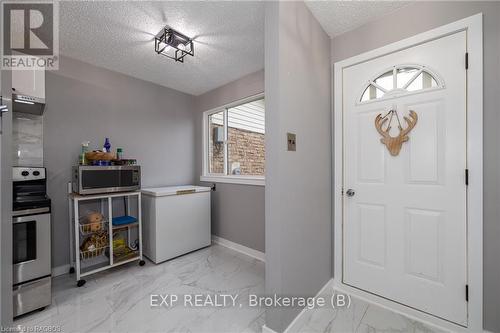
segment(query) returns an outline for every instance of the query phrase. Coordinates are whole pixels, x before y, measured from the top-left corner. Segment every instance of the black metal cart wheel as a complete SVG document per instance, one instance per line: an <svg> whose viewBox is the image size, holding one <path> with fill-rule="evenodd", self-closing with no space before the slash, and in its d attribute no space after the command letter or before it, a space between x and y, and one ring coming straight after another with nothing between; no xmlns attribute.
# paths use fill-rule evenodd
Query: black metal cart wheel
<svg viewBox="0 0 500 333"><path fill-rule="evenodd" d="M140 260L139 263L140 266L144 266L145 265L145 261L144 260Z"/></svg>
<svg viewBox="0 0 500 333"><path fill-rule="evenodd" d="M69 272L69 274L74 274L75 272L75 268L74 267L70 267Z"/></svg>
<svg viewBox="0 0 500 333"><path fill-rule="evenodd" d="M78 280L77 283L77 287L82 287L86 282L86 280Z"/></svg>

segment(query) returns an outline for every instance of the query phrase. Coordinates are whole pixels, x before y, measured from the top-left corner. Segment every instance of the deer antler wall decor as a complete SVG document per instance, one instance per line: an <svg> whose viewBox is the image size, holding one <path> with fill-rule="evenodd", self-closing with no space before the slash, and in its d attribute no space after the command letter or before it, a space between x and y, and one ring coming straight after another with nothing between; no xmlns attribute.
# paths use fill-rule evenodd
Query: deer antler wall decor
<svg viewBox="0 0 500 333"><path fill-rule="evenodd" d="M382 138L380 139L381 143L385 144L389 151L392 156L396 156L399 155L401 148L403 143L409 140L408 134L415 126L418 120L418 117L416 112L412 110L409 111L409 117L403 117L407 124L407 128L403 129L397 113L395 110L390 110L384 117L380 114L376 117L375 122L375 126ZM389 132L391 128L391 120L395 114L398 121L398 127L400 131L399 135L395 137L391 136ZM383 125L389 120L386 130L382 129ZM387 117L390 115L390 118Z"/></svg>

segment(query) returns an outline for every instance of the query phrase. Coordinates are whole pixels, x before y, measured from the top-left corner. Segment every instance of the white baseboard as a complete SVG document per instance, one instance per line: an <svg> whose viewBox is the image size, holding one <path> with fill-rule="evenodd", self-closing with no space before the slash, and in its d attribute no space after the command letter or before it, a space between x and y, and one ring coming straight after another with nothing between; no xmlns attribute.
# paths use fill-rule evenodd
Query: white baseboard
<svg viewBox="0 0 500 333"><path fill-rule="evenodd" d="M271 329L265 325L263 325L262 328L262 333L277 333L277 332Z"/></svg>
<svg viewBox="0 0 500 333"><path fill-rule="evenodd" d="M298 322L308 309L305 306L301 311L292 321L287 327L284 331L283 333L291 333L295 332L293 329L294 325ZM333 288L333 279L328 280L325 284L315 296L316 298L320 295L324 293L328 288ZM263 325L262 328L262 333L278 333L265 325Z"/></svg>
<svg viewBox="0 0 500 333"><path fill-rule="evenodd" d="M242 245L214 235L212 235L212 242L231 249L244 254L251 257L264 262L265 260L265 253Z"/></svg>
<svg viewBox="0 0 500 333"><path fill-rule="evenodd" d="M294 325L298 322L305 313L305 312L309 310L305 306L301 311L288 326L285 330L284 333L290 333L295 332L293 329ZM327 281L323 287L319 290L315 296L315 298L317 298L322 294L329 288L333 288L333 278L331 278L331 279ZM311 310L309 311L313 311L315 310Z"/></svg>
<svg viewBox="0 0 500 333"><path fill-rule="evenodd" d="M68 264L64 265L62 265L57 267L53 267L52 270L52 277L56 277L62 275L67 274L69 273L70 265Z"/></svg>

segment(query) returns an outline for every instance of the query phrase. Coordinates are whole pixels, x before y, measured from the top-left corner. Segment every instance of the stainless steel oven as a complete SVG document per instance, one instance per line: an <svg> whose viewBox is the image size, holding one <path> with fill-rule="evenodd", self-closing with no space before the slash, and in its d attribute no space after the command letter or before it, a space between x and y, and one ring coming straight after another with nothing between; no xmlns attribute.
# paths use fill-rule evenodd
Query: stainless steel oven
<svg viewBox="0 0 500 333"><path fill-rule="evenodd" d="M13 217L13 258L14 262L13 273L13 311L14 317L45 307L51 303L51 240L50 213L43 213L41 214Z"/></svg>
<svg viewBox="0 0 500 333"><path fill-rule="evenodd" d="M141 181L141 173L140 166L77 166L73 168L73 178L72 185L73 191L82 195L91 194L128 191L131 191L140 189Z"/></svg>
<svg viewBox="0 0 500 333"><path fill-rule="evenodd" d="M50 215L47 208L47 213L32 215L18 216L13 218L13 262L14 266L13 275L13 281L14 285L32 280L41 277L51 275L51 238Z"/></svg>
<svg viewBox="0 0 500 333"><path fill-rule="evenodd" d="M14 167L13 172L13 216L12 220L13 226L13 307L14 317L39 309L51 304L51 224L50 211L51 203L46 194L46 173L44 168L34 168Z"/></svg>

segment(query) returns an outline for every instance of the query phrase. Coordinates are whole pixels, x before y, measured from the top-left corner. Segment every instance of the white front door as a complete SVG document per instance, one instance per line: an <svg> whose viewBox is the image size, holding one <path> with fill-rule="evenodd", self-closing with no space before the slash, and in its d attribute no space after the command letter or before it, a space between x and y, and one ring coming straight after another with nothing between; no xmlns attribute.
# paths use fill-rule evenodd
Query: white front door
<svg viewBox="0 0 500 333"><path fill-rule="evenodd" d="M453 322L467 326L466 286L467 282L466 241L466 71L465 66L466 32L459 32L451 35L351 66L343 69L343 120L344 154L343 181L344 194L343 241L343 282L349 285ZM398 153L398 144L393 142L392 152L381 142L381 138L394 141L384 132L390 122L389 136L395 137L403 130L411 128ZM375 119L379 114L387 120L379 122L379 131L375 125ZM416 115L416 121L410 117L410 111ZM404 120L405 115L412 124Z"/></svg>

